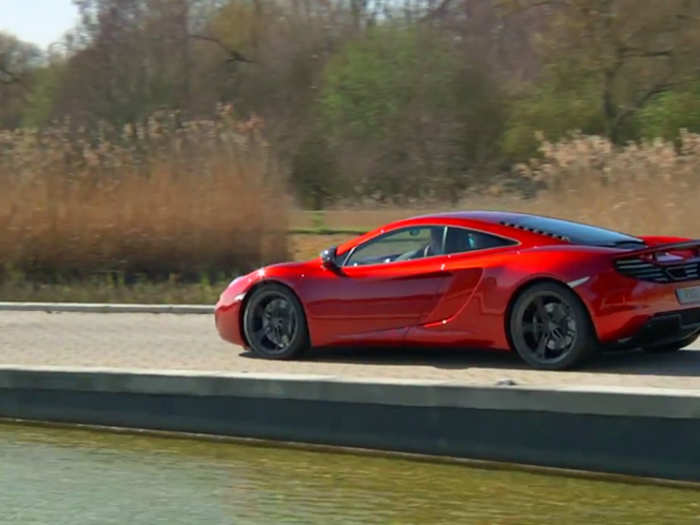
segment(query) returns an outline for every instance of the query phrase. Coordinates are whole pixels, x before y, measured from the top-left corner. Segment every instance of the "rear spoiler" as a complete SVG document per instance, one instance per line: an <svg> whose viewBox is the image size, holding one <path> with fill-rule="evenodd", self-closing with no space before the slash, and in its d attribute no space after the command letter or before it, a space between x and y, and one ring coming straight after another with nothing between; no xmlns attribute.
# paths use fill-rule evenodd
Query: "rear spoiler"
<svg viewBox="0 0 700 525"><path fill-rule="evenodd" d="M687 241L666 243L630 251L614 256L614 266L619 272L631 278L659 283L667 283L700 280L700 239ZM660 253L686 250L694 252L693 257L682 259L671 257L664 260L659 258Z"/></svg>
<svg viewBox="0 0 700 525"><path fill-rule="evenodd" d="M696 252L696 256L700 257L700 239L695 239L695 240L667 243L652 246L636 250L627 251L615 257L617 259L624 259L654 254L662 252L685 250L693 250Z"/></svg>

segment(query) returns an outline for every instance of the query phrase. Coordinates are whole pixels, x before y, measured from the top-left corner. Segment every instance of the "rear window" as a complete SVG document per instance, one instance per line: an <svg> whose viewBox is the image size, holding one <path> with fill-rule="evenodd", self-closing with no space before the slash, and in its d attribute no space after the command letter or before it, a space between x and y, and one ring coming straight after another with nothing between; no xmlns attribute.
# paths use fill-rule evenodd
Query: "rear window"
<svg viewBox="0 0 700 525"><path fill-rule="evenodd" d="M481 232L455 227L449 227L445 238L444 253L448 254L459 253L511 245L517 244L517 242Z"/></svg>
<svg viewBox="0 0 700 525"><path fill-rule="evenodd" d="M552 236L561 237L575 244L602 246L619 246L629 244L645 244L639 239L626 234L594 226L553 218L534 216L521 216L501 222L502 224Z"/></svg>

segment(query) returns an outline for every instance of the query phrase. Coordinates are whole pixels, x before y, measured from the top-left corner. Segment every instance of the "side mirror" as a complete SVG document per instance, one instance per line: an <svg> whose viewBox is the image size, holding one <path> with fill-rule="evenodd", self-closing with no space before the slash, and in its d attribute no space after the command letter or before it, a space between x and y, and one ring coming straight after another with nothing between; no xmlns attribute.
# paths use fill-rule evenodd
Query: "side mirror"
<svg viewBox="0 0 700 525"><path fill-rule="evenodd" d="M340 269L338 265L336 260L337 252L337 247L333 246L322 251L320 255L323 266L334 271L338 271Z"/></svg>

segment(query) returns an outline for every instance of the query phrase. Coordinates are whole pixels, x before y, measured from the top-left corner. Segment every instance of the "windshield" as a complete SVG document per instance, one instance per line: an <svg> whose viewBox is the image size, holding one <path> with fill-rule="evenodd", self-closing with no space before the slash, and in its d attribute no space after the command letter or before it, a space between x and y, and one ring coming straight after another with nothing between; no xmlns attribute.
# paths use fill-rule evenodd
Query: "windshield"
<svg viewBox="0 0 700 525"><path fill-rule="evenodd" d="M571 242L577 244L601 246L623 246L629 244L639 245L645 243L641 240L626 234L602 228L574 222L553 218L534 216L520 216L506 222L528 230L539 231L552 235L562 236Z"/></svg>

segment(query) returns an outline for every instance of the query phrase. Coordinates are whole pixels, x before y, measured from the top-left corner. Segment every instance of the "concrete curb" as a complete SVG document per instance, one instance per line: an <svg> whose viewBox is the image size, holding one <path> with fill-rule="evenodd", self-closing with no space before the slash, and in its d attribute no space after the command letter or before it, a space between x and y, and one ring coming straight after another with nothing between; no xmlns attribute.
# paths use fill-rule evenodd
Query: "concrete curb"
<svg viewBox="0 0 700 525"><path fill-rule="evenodd" d="M528 411L605 416L646 417L665 419L700 419L700 391L670 389L603 387L564 387L536 388L524 386L493 386L434 380L398 380L374 378L352 378L323 375L279 374L254 374L231 372L174 370L122 369L79 367L0 365L0 390L40 388L44 390L126 394L202 397L226 397L342 403L365 403L377 405L416 407L446 407L466 409L514 411Z"/></svg>
<svg viewBox="0 0 700 525"><path fill-rule="evenodd" d="M99 303L55 303L33 302L0 302L0 311L33 311L50 312L91 313L142 313L165 314L213 314L215 307L211 305L173 304L121 304Z"/></svg>
<svg viewBox="0 0 700 525"><path fill-rule="evenodd" d="M514 386L477 386L437 381L380 381L363 378L350 379L331 376L307 376L177 371L0 366L0 418L204 434L423 454L696 482L700 482L700 393L658 389L538 389Z"/></svg>
<svg viewBox="0 0 700 525"><path fill-rule="evenodd" d="M0 418L204 434L433 455L696 482L700 482L700 392L664 389L531 388L519 386L476 386L444 381L394 381L339 377L190 371L132 370L84 368L1 366L0 371Z"/></svg>

